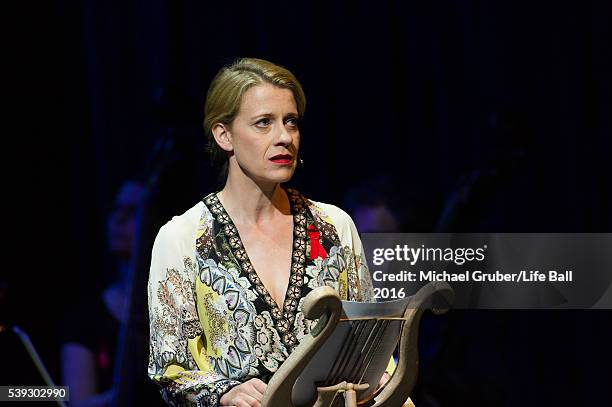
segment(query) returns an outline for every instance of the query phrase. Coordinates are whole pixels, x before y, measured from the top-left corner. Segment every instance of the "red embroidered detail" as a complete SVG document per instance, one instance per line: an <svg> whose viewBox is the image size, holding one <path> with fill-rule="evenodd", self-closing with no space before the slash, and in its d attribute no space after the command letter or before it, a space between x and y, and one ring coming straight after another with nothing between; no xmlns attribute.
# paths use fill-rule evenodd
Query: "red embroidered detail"
<svg viewBox="0 0 612 407"><path fill-rule="evenodd" d="M310 259L313 260L319 257L323 259L327 258L327 254L325 250L320 241L320 232L312 223L308 228L308 234L309 236L311 249L310 254Z"/></svg>

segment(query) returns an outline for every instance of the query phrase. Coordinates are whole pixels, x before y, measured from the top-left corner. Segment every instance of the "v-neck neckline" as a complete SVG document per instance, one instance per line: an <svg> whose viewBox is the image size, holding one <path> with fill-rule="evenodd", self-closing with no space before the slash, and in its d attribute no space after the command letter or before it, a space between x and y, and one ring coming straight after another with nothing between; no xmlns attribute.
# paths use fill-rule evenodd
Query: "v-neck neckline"
<svg viewBox="0 0 612 407"><path fill-rule="evenodd" d="M301 294L306 264L306 240L307 234L305 208L302 196L296 190L286 189L293 218L293 232L290 276L282 308L274 300L256 272L249 258L237 228L218 197L218 192L211 194L204 198L204 202L222 229L232 255L238 262L240 268L254 286L256 291L269 307L277 328L281 335L281 340L287 347L292 348L296 345L297 340L291 329L295 320L295 315Z"/></svg>

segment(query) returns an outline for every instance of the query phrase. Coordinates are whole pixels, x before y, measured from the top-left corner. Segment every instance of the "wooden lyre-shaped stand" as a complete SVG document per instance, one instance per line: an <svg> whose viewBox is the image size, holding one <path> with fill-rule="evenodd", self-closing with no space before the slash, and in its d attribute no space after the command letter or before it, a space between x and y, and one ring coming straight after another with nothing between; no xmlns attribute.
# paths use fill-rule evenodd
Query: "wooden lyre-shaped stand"
<svg viewBox="0 0 612 407"><path fill-rule="evenodd" d="M303 305L303 311L306 318L319 320L310 333L286 360L270 380L261 403L261 407L276 407L280 406L295 407L313 406L318 407L334 407L338 406L353 407L361 406L376 407L397 407L405 405L412 406L409 396L416 382L418 362L418 329L422 313L429 308L435 314L445 313L453 301L454 293L451 287L446 282L433 282L426 285L410 298L402 318L373 318L380 319L401 320L399 343L399 358L397 366L391 378L384 387L362 400L358 400L359 393L378 383L363 383L361 373L352 380L340 380L334 383L317 384L311 403L295 405L292 400L294 385L311 360L327 340L343 317L342 303L335 290L329 287L321 287L316 289L307 296ZM354 353L374 352L375 344L349 350ZM433 307L432 303L438 304L443 303L443 307ZM369 356L357 355L363 360ZM379 335L386 335L383 329ZM330 355L332 359L339 355Z"/></svg>

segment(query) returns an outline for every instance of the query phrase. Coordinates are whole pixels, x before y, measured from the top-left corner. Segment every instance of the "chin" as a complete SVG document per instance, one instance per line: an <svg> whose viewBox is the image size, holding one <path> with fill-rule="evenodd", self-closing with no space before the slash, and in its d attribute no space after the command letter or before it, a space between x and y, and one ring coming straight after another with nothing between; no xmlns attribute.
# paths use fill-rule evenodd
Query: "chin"
<svg viewBox="0 0 612 407"><path fill-rule="evenodd" d="M261 176L260 179L265 182L273 183L278 184L284 183L290 181L294 173L294 169L288 169L283 171L276 171L272 174L268 173Z"/></svg>
<svg viewBox="0 0 612 407"><path fill-rule="evenodd" d="M292 176L283 177L279 177L275 179L274 180L275 183L280 184L288 182L291 180L293 174L290 175Z"/></svg>

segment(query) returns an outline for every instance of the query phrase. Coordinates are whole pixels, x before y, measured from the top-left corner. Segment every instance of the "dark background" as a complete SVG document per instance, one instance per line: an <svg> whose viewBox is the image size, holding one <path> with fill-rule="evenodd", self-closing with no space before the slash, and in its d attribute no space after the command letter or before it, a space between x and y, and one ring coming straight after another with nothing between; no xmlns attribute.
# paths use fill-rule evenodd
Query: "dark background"
<svg viewBox="0 0 612 407"><path fill-rule="evenodd" d="M201 128L203 101L209 82L220 67L243 55L264 58L289 68L303 84L308 102L301 129L304 164L292 183L312 199L342 205L346 191L379 175L394 180L394 204L409 209L409 231L502 232L610 232L610 159L612 127L611 2L424 1L330 2L294 4L280 1L220 2L154 0L146 2L90 1L74 2L38 2L20 13L20 19L7 38L17 47L12 60L17 71L7 79L18 89L10 101L23 115L5 137L18 144L18 150L6 148L8 167L10 213L9 257L15 262L0 272L7 288L0 317L27 330L55 379L59 381L60 318L78 298L91 295L85 287L104 278L104 219L117 187L127 177L149 175L153 145L165 136L173 138L176 148L163 175L165 206L159 219L184 211L217 186L215 172L209 165ZM454 311L445 318L436 340L443 342L433 356L424 355L418 392L432 394L444 405L601 405L609 402L611 312L577 310L573 311ZM39 381L24 356L3 345L2 383L31 384Z"/></svg>

